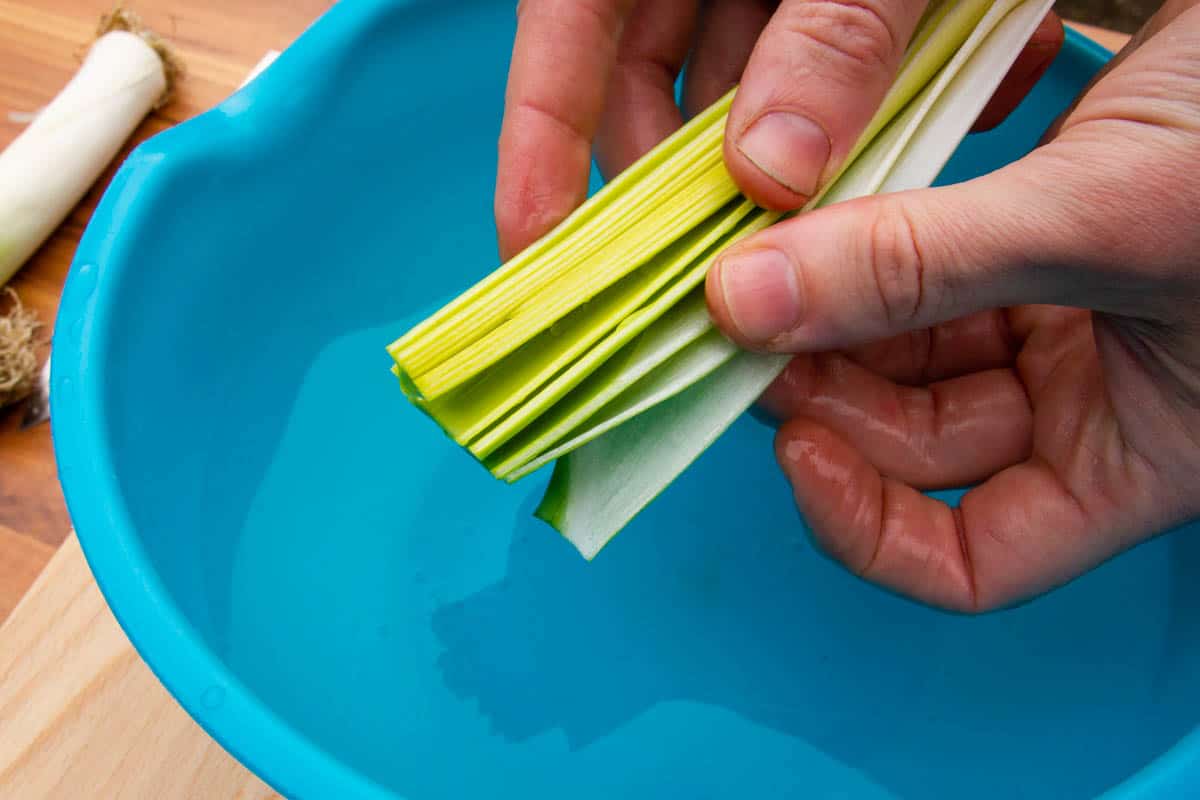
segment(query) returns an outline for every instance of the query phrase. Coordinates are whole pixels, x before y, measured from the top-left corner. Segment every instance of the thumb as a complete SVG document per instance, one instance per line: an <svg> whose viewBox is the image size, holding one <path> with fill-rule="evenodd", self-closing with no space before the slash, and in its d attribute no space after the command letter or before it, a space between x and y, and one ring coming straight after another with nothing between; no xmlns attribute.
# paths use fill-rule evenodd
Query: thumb
<svg viewBox="0 0 1200 800"><path fill-rule="evenodd" d="M842 163L892 84L907 45L926 4L925 0L782 0L752 51L730 111L725 142L725 164L743 192L761 206L778 209L800 208Z"/></svg>
<svg viewBox="0 0 1200 800"><path fill-rule="evenodd" d="M1078 305L1101 309L1116 298L1130 297L1122 277L1106 267L1103 222L1078 199L1094 192L1051 144L1009 167L975 180L946 187L874 196L833 205L786 220L727 249L714 264L708 276L707 295L713 321L739 344L750 349L797 352L838 349L937 324L981 310L1030 303Z"/></svg>

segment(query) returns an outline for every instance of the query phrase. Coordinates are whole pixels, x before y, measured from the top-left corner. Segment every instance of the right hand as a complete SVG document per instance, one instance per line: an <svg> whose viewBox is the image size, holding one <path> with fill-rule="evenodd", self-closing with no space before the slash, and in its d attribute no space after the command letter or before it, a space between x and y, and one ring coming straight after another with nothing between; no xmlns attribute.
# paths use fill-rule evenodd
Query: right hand
<svg viewBox="0 0 1200 800"><path fill-rule="evenodd" d="M1169 0L1029 155L979 178L953 185L865 197L800 214L723 250L707 277L710 312L725 333L747 348L798 354L762 401L784 424L777 435L777 455L817 544L864 578L940 606L975 611L1005 606L1056 587L1144 540L1200 516L1200 217L1200 0ZM955 509L917 490L972 485Z"/></svg>
<svg viewBox="0 0 1200 800"><path fill-rule="evenodd" d="M926 4L918 0L521 0L499 148L495 212L501 258L507 261L563 219L585 199L592 156L608 178L627 167L692 116L739 84L727 124L725 163L744 194L765 208L796 209L840 166L893 81L904 50ZM1063 36L1061 22L1051 14L1033 37L980 118L977 128L994 126L1022 99L1058 52ZM682 111L674 102L674 82L687 60Z"/></svg>

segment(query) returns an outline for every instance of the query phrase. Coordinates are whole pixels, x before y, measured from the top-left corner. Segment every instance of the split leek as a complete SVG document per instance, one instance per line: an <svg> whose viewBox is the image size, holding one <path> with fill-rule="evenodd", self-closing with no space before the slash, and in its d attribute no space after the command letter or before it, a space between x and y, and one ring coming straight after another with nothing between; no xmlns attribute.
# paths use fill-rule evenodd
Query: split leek
<svg viewBox="0 0 1200 800"><path fill-rule="evenodd" d="M588 376L586 380L495 454L489 453L486 462L497 477L505 477L568 437L606 407L647 376L653 374L659 379L674 370L664 365L685 353L689 371L699 366L694 361L696 352L706 353L710 371L731 357L737 350L710 325L703 290L696 290L683 302L673 307L617 354Z"/></svg>
<svg viewBox="0 0 1200 800"><path fill-rule="evenodd" d="M476 456L486 456L500 443L528 424L535 414L544 413L569 389L604 363L622 346L686 297L701 284L713 259L729 243L766 227L772 216L760 213L736 220L738 224L699 255L687 272L648 302L625 317L613 332L548 383L531 401L480 437L470 448Z"/></svg>
<svg viewBox="0 0 1200 800"><path fill-rule="evenodd" d="M781 372L789 357L742 353L702 381L585 446L566 453L557 461L550 485L536 513L572 542L585 558L592 559L635 515L658 495L740 416ZM1051 5L1052 0L1004 0L991 8L945 70L860 158L849 168L816 205L824 205L883 191L900 191L928 186L936 177Z"/></svg>
<svg viewBox="0 0 1200 800"><path fill-rule="evenodd" d="M705 317L701 286L710 264L724 248L786 216L754 207L738 194L723 164L720 147L732 92L679 130L594 195L560 225L388 347L405 394L498 478L514 481L554 461L556 470L538 513L590 558L727 428L778 374L787 358L743 353L721 338ZM877 192L928 185L942 167L1050 5L1048 0L938 0L924 15L893 85L838 175L801 211Z"/></svg>
<svg viewBox="0 0 1200 800"><path fill-rule="evenodd" d="M685 271L726 237L753 209L753 205L744 200L718 214L663 251L654 260L575 311L517 351L497 362L489 371L461 387L430 401L408 387L409 396L444 428L458 444L469 445L505 415L507 426L528 418L555 392L566 391L577 381L567 369L582 358L595 359L624 343L634 332L629 316L648 304L660 304L655 298L665 293L675 300L681 296L669 289Z"/></svg>
<svg viewBox="0 0 1200 800"><path fill-rule="evenodd" d="M615 179L553 231L388 347L410 396L430 402L471 381L605 289L639 267L739 195L723 163L721 149L730 93L637 161L629 170L637 180ZM957 0L949 13L929 17L926 23L935 27L918 52L910 52L906 64L865 131L855 151L860 151L946 62L990 5L990 0Z"/></svg>
<svg viewBox="0 0 1200 800"><path fill-rule="evenodd" d="M701 336L598 410L564 439L530 460L521 463L522 454L512 459L511 472L507 463L494 469L498 476L512 482L579 448L626 421L687 389L738 355L739 351L716 330L711 327Z"/></svg>

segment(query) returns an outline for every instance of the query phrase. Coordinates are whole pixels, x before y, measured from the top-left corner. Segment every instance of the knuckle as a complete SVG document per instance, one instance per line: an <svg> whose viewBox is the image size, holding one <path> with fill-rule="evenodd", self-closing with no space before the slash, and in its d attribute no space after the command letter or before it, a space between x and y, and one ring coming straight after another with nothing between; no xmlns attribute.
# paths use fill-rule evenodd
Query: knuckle
<svg viewBox="0 0 1200 800"><path fill-rule="evenodd" d="M852 557L848 554L843 560L855 575L868 580L874 580L878 577L875 573L885 538L893 525L894 508L888 482L880 480L878 495L868 499L864 492L861 510L855 520L858 529L861 533L856 542L857 553Z"/></svg>
<svg viewBox="0 0 1200 800"><path fill-rule="evenodd" d="M875 293L878 306L888 329L900 329L908 327L919 320L928 302L925 262L912 218L902 204L894 202L880 202L867 230L864 256L868 280Z"/></svg>
<svg viewBox="0 0 1200 800"><path fill-rule="evenodd" d="M652 54L641 54L622 49L616 60L611 82L624 81L631 85L641 85L669 90L679 69L680 65L671 60Z"/></svg>
<svg viewBox="0 0 1200 800"><path fill-rule="evenodd" d="M514 119L522 117L554 130L556 134L576 141L589 142L591 137L591 123L584 114L572 113L573 110L560 104L538 98L531 93L516 99L510 112Z"/></svg>
<svg viewBox="0 0 1200 800"><path fill-rule="evenodd" d="M599 29L614 32L619 30L622 16L619 11L619 4L605 0L574 0L574 6L585 17L587 22L598 27Z"/></svg>
<svg viewBox="0 0 1200 800"><path fill-rule="evenodd" d="M783 6L781 24L784 31L802 40L810 53L851 80L875 76L889 69L897 54L897 37L880 9L873 3L866 0L812 0Z"/></svg>

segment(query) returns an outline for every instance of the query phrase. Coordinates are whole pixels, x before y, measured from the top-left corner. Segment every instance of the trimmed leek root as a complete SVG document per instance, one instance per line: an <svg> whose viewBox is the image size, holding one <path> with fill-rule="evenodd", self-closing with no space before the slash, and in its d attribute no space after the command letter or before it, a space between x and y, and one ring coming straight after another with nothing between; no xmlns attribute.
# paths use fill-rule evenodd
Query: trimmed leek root
<svg viewBox="0 0 1200 800"><path fill-rule="evenodd" d="M0 316L0 409L24 399L33 390L38 366L35 351L35 333L40 326L34 314L23 307L15 291L6 287L0 294L0 309L7 303L9 309Z"/></svg>

